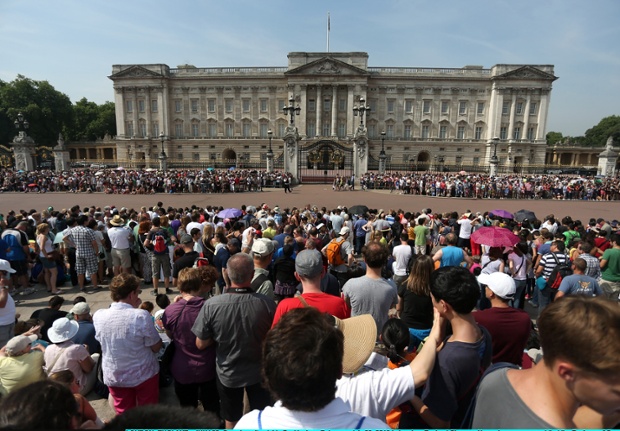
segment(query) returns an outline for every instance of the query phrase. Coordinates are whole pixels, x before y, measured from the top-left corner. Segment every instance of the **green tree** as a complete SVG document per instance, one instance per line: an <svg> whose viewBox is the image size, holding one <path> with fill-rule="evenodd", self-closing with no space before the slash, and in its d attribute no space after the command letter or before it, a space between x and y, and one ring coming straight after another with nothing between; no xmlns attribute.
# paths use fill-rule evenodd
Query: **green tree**
<svg viewBox="0 0 620 431"><path fill-rule="evenodd" d="M4 144L11 142L16 133L13 123L17 117L17 114L21 112L28 121L30 125L27 133L33 138L38 145L55 145L59 133L63 132L73 121L73 106L68 96L58 91L47 81L37 81L18 75L16 79L9 83L1 82L0 87L0 142Z"/></svg>
<svg viewBox="0 0 620 431"><path fill-rule="evenodd" d="M595 147L601 147L605 145L609 135L613 137L615 143L620 143L620 116L614 115L602 119L597 125L589 129L585 133L585 141L583 145Z"/></svg>
<svg viewBox="0 0 620 431"><path fill-rule="evenodd" d="M551 131L546 134L547 145L552 146L559 142L563 140L564 138L561 132L555 132Z"/></svg>

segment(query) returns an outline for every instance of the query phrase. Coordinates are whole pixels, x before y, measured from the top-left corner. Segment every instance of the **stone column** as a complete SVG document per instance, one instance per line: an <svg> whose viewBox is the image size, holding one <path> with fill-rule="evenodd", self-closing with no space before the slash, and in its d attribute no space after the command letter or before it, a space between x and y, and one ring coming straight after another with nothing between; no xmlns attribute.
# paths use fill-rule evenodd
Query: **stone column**
<svg viewBox="0 0 620 431"><path fill-rule="evenodd" d="M70 169L70 155L66 148L64 144L64 140L62 134L60 134L57 142L57 146L54 147L55 169L58 173Z"/></svg>
<svg viewBox="0 0 620 431"><path fill-rule="evenodd" d="M527 95L525 108L524 117L524 129L522 133L522 139L527 139L528 137L529 121L529 114L531 102L531 95L529 92Z"/></svg>
<svg viewBox="0 0 620 431"><path fill-rule="evenodd" d="M331 136L335 138L337 135L337 85L333 85L332 108L331 130Z"/></svg>
<svg viewBox="0 0 620 431"><path fill-rule="evenodd" d="M353 111L352 111L354 103L354 85L347 85L347 105L346 110L347 114L346 127L346 132L348 137L353 136L354 130Z"/></svg>
<svg viewBox="0 0 620 431"><path fill-rule="evenodd" d="M316 136L322 136L322 98L321 85L317 83L316 96Z"/></svg>
<svg viewBox="0 0 620 431"><path fill-rule="evenodd" d="M307 86L305 83L300 85L296 85L296 90L300 97L300 101L301 113L297 120L299 124L298 129L299 132L302 137L313 138L308 136L307 135Z"/></svg>
<svg viewBox="0 0 620 431"><path fill-rule="evenodd" d="M546 89L541 92L540 106L538 116L538 125L536 133L536 140L546 140L546 120L548 112L549 93Z"/></svg>
<svg viewBox="0 0 620 431"><path fill-rule="evenodd" d="M511 142L514 138L515 113L516 109L516 95L514 92L512 95L511 101L509 121L509 125L507 133L507 140Z"/></svg>
<svg viewBox="0 0 620 431"><path fill-rule="evenodd" d="M300 139L301 139L295 126L287 126L284 138L284 152L283 156L284 164L284 171L291 173L294 180L298 182L298 144Z"/></svg>
<svg viewBox="0 0 620 431"><path fill-rule="evenodd" d="M122 87L115 87L115 111L117 130L117 136L125 136L126 132L125 115L125 106L124 91Z"/></svg>

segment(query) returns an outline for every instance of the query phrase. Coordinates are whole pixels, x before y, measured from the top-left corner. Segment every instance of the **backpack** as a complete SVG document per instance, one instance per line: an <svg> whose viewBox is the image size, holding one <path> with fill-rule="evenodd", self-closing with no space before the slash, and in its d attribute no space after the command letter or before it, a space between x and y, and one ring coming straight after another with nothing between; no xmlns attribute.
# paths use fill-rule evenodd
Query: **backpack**
<svg viewBox="0 0 620 431"><path fill-rule="evenodd" d="M345 241L345 238L341 237L340 240L332 240L328 245L326 249L327 262L333 266L337 266L347 263L343 259L341 255L341 249L342 245Z"/></svg>
<svg viewBox="0 0 620 431"><path fill-rule="evenodd" d="M546 283L549 288L556 290L558 289L564 277L574 274L568 261L564 263L560 263L554 252L553 256L557 264L552 271Z"/></svg>
<svg viewBox="0 0 620 431"><path fill-rule="evenodd" d="M168 253L168 248L166 242L166 238L165 234L163 230L155 231L153 238L153 250L154 254L161 255Z"/></svg>

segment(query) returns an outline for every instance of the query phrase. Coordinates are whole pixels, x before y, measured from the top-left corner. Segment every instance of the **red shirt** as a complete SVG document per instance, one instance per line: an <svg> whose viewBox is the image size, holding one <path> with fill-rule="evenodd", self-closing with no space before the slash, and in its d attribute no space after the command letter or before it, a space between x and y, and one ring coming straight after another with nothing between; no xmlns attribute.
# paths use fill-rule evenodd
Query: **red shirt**
<svg viewBox="0 0 620 431"><path fill-rule="evenodd" d="M342 298L332 295L324 293L304 293L302 296L309 306L318 309L319 311L328 313L340 319L345 319L350 317L351 312L346 303ZM273 328L282 316L291 309L302 308L305 306L298 297L283 299L278 305L273 319L272 328Z"/></svg>
<svg viewBox="0 0 620 431"><path fill-rule="evenodd" d="M522 365L523 352L531 332L532 324L528 313L522 310L509 307L494 307L472 313L477 323L485 327L491 335L492 339L492 362L510 362L518 365Z"/></svg>

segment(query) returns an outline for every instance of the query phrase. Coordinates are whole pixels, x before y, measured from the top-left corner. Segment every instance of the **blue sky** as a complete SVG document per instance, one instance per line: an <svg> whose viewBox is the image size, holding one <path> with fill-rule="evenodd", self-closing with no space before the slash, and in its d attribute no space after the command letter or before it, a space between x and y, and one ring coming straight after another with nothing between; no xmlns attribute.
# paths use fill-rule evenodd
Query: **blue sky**
<svg viewBox="0 0 620 431"><path fill-rule="evenodd" d="M331 16L330 51L368 51L370 66L453 67L480 65L489 68L496 64L554 64L556 76L549 113L548 130L578 137L606 116L620 114L620 0L445 0L339 1L245 0L0 0L0 79L11 82L19 73L35 80L46 80L74 102L84 97L98 103L113 99L112 83L108 78L114 64L163 63L173 67L188 63L200 67L239 66L287 66L287 53L295 51L322 52L326 50L326 31L327 11Z"/></svg>

